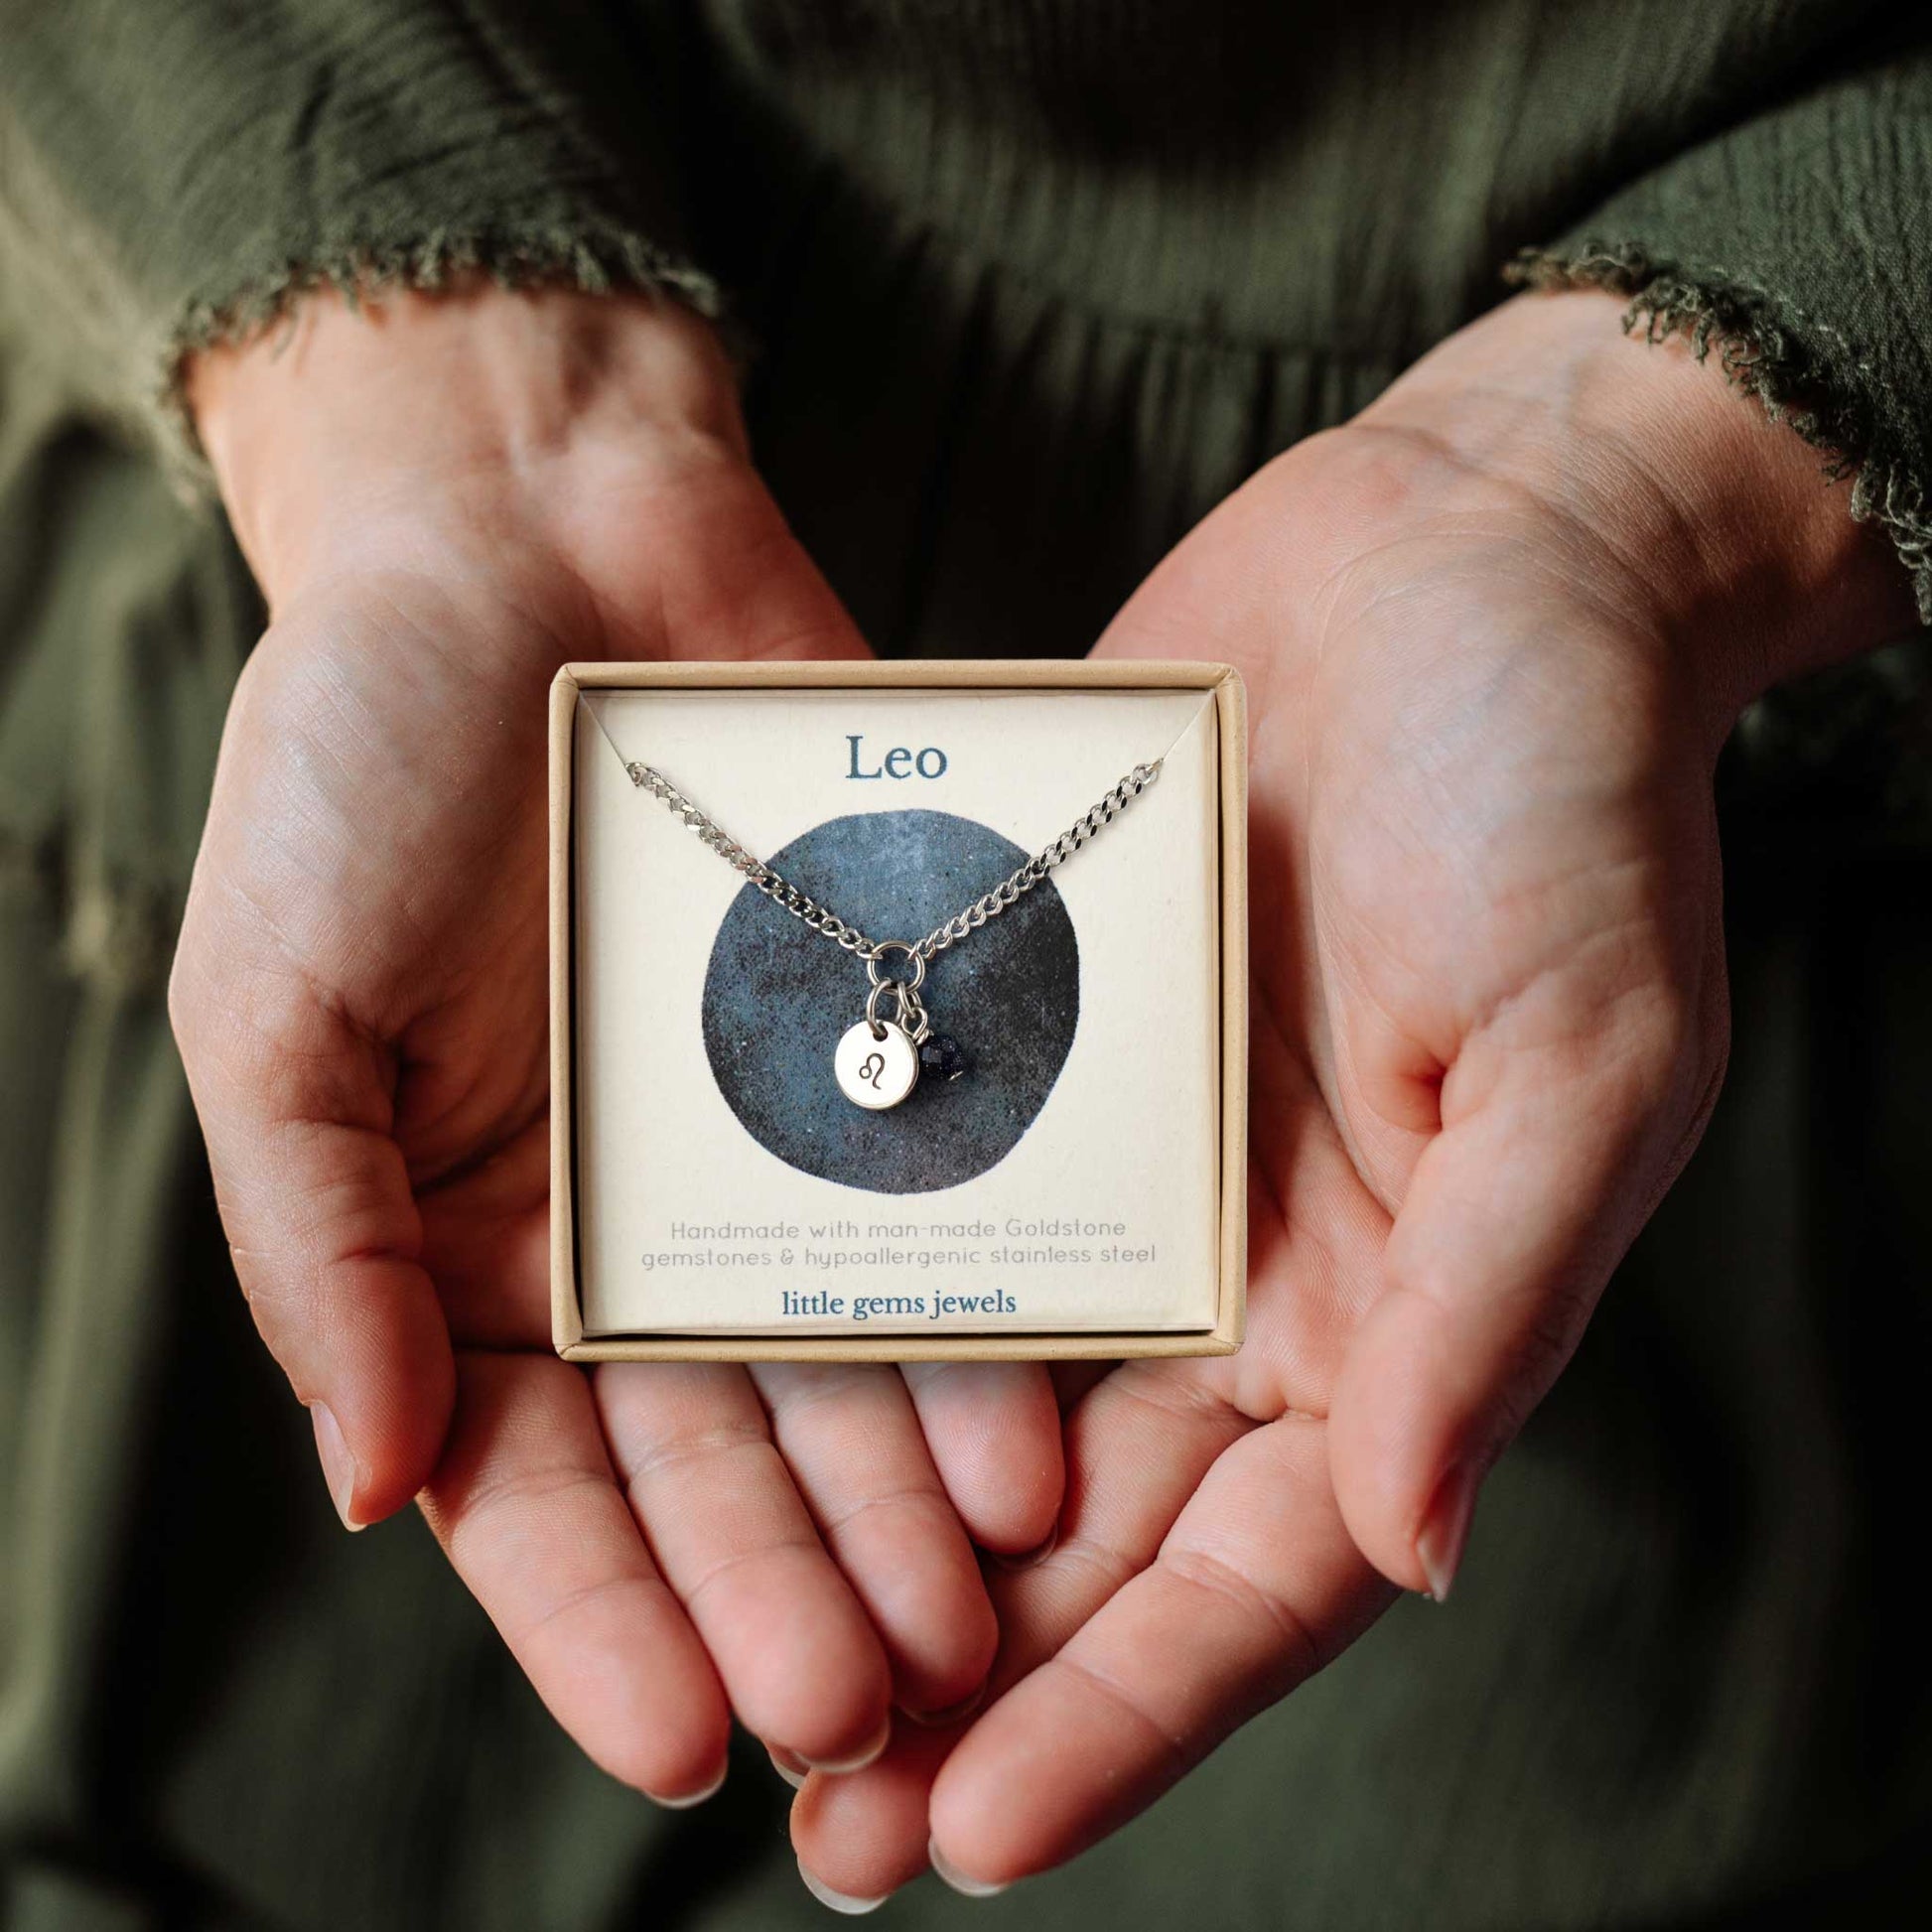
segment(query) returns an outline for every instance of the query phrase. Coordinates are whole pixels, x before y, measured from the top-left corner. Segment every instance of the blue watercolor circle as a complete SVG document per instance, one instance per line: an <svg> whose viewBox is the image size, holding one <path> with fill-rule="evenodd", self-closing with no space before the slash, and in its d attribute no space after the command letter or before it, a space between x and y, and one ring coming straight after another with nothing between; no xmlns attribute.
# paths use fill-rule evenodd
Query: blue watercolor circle
<svg viewBox="0 0 1932 1932"><path fill-rule="evenodd" d="M702 1026L708 1059L720 1092L741 1124L765 1149L797 1171L876 1193L920 1193L957 1185L986 1172L1011 1153L1041 1111L1069 1052L1079 1016L1078 946L1064 903L1049 879L930 963L921 992L934 1032L958 1040L968 1070L955 1081L924 1078L898 1108L869 1113L844 1098L833 1077L833 1052L841 1034L863 1015L868 986L865 963L814 932L749 884L732 901L713 944L703 993ZM875 939L917 939L1024 865L1029 855L987 826L946 812L913 809L850 815L822 823L769 857L776 872Z"/></svg>

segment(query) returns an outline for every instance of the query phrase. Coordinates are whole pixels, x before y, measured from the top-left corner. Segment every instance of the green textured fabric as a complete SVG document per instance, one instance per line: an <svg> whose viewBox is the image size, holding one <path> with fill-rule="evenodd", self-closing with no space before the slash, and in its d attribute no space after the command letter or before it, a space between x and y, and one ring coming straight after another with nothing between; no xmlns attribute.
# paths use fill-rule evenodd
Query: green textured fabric
<svg viewBox="0 0 1932 1932"><path fill-rule="evenodd" d="M260 321L317 279L371 275L428 283L483 260L513 280L561 274L585 283L663 280L708 309L715 293L679 252L673 161L677 101L659 20L575 0L549 0L536 26L511 5L269 0L239 8L207 0L155 13L114 0L72 0L56 8L10 0L0 18L7 65L0 124L9 281L24 286L43 325L57 312L72 333L66 361L78 385L105 407L136 417L165 407L180 350Z"/></svg>
<svg viewBox="0 0 1932 1932"><path fill-rule="evenodd" d="M1881 522L1915 575L1921 619L1932 624L1932 234L1925 217L1932 181L1926 129L1932 126L1932 56L1922 47L1822 79L1799 98L1725 129L1620 191L1550 248L1536 250L1517 271L1524 281L1596 283L1628 294L1651 335L1683 330L1704 349L1717 343L1728 373L1824 448L1858 457L1856 512Z"/></svg>
<svg viewBox="0 0 1932 1932"><path fill-rule="evenodd" d="M751 353L748 399L760 462L797 528L883 651L1077 654L1159 555L1264 458L1360 407L1417 354L1502 295L1505 265L1622 288L1655 323L1699 330L1734 375L1870 479L1860 497L1918 566L1932 415L1932 110L1923 31L1881 5L1495 0L1329 9L1242 0L730 0L516 8L505 0L0 2L0 1923L31 1929L817 1925L782 1841L783 1791L752 1746L713 1805L672 1819L594 1773L548 1721L413 1518L346 1540L334 1525L300 1414L258 1346L232 1283L159 996L228 692L261 611L218 513L169 484L186 451L168 396L182 348L276 310L320 277L429 280L479 261L512 281L666 282L703 306L721 289ZM1454 1605L1402 1604L1326 1676L1240 1735L1152 1814L1065 1872L981 1903L920 1883L891 1910L918 1925L1539 1928L1812 1923L1830 1902L1873 1925L1915 1921L1932 1901L1932 1682L1896 1568L1915 1551L1932 1224L1932 676L1912 644L1758 709L1725 767L1736 1050L1708 1143L1623 1271L1575 1368L1492 1484Z"/></svg>

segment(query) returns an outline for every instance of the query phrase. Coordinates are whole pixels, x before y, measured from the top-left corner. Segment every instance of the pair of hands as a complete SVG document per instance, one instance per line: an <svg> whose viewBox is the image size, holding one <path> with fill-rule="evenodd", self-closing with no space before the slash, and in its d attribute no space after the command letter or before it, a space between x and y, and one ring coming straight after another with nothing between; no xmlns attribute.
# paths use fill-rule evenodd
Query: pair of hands
<svg viewBox="0 0 1932 1932"><path fill-rule="evenodd" d="M1483 1474L1565 1363L1611 1269L1691 1150L1717 1092L1727 1032L1711 767L1736 711L1775 677L1877 642L1909 621L1902 575L1820 480L1814 456L1671 347L1632 348L1601 294L1522 297L1445 343L1358 419L1277 458L1176 547L1109 625L1097 654L1226 658L1248 678L1252 720L1253 1152L1249 1342L1238 1356L1054 1373L1035 1367L566 1366L548 1345L544 686L565 658L861 656L866 647L751 468L729 370L704 323L649 299L481 291L304 308L289 340L207 353L191 372L196 418L273 618L235 692L171 997L242 1288L304 1403L338 1510L356 1527L415 1499L553 1712L599 1763L664 1803L694 1802L718 1782L734 1713L801 1786L792 1837L815 1887L851 1904L881 1897L934 1862L969 1888L1046 1868L1114 1829L1366 1627L1397 1587L1448 1593Z"/></svg>

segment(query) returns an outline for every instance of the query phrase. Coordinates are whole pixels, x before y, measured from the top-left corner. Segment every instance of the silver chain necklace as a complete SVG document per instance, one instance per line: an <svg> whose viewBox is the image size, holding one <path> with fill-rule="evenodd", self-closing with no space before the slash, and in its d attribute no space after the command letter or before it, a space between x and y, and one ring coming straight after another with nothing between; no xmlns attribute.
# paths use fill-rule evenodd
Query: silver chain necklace
<svg viewBox="0 0 1932 1932"><path fill-rule="evenodd" d="M652 765L629 761L624 767L633 784L655 797L756 888L807 926L865 962L870 986L863 1017L844 1033L834 1052L834 1074L843 1093L855 1104L874 1111L896 1107L911 1093L923 1068L940 1079L955 1080L966 1070L963 1054L950 1036L932 1034L930 1018L919 996L929 961L997 916L1041 883L1158 779L1163 759L1133 768L1069 828L1001 883L917 941L871 939L744 848ZM907 963L903 977L889 973L882 962L901 954ZM885 1019L879 1008L889 993L895 1002L894 1016Z"/></svg>

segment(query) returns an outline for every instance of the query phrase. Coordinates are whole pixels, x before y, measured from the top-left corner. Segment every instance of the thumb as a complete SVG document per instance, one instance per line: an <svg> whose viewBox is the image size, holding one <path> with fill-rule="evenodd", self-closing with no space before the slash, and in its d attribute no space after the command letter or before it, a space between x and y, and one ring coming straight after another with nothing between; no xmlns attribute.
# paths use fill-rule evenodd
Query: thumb
<svg viewBox="0 0 1932 1932"><path fill-rule="evenodd" d="M1384 1290L1351 1339L1332 1398L1329 1422L1330 1472L1344 1520L1363 1553L1396 1584L1445 1598L1462 1558L1481 1481L1572 1356L1608 1277L1696 1144L1721 1082L1725 1031L1722 962L1706 979L1706 1012L1694 1027L1684 1005L1664 992L1624 1003L1586 1032L1540 1041L1481 1039L1466 1046L1443 1086L1444 1127L1419 1158L1384 1252Z"/></svg>
<svg viewBox="0 0 1932 1932"><path fill-rule="evenodd" d="M441 1452L454 1402L454 1362L446 1322L429 1278L418 1261L421 1227L403 1158L389 1131L390 1091L380 1047L295 974L251 971L189 924L169 992L171 1016L208 1147L216 1194L237 1275L260 1332L311 1414L324 1474L338 1512L352 1530L385 1517L410 1500L429 1477Z"/></svg>

